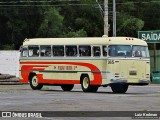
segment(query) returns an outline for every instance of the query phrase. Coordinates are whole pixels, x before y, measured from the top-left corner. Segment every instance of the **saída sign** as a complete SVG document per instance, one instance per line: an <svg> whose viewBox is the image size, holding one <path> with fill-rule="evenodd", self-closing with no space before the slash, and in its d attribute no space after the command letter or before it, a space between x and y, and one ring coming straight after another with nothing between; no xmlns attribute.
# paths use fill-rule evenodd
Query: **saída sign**
<svg viewBox="0 0 160 120"><path fill-rule="evenodd" d="M138 31L138 38L144 40L146 40L147 43L160 43L160 29L159 31L157 30L155 31Z"/></svg>

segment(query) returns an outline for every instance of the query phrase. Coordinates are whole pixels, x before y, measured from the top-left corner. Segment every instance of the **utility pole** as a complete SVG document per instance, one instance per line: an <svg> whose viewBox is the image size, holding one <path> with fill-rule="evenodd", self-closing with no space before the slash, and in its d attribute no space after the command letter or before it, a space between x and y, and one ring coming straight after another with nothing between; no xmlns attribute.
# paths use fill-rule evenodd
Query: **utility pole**
<svg viewBox="0 0 160 120"><path fill-rule="evenodd" d="M108 0L104 0L104 35L107 35L108 36L109 27L108 24Z"/></svg>
<svg viewBox="0 0 160 120"><path fill-rule="evenodd" d="M115 0L113 0L113 36L116 37L116 4Z"/></svg>

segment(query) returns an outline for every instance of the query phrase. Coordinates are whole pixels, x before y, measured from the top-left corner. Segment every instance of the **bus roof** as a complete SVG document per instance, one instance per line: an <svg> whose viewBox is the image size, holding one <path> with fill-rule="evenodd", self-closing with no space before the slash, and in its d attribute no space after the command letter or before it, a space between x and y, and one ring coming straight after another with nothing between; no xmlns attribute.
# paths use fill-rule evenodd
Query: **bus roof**
<svg viewBox="0 0 160 120"><path fill-rule="evenodd" d="M114 44L131 45L143 45L147 46L147 43L144 41L136 38L122 37L84 37L80 38L37 38L29 39L25 39L23 43L23 46L34 45L102 45L109 44L107 45Z"/></svg>

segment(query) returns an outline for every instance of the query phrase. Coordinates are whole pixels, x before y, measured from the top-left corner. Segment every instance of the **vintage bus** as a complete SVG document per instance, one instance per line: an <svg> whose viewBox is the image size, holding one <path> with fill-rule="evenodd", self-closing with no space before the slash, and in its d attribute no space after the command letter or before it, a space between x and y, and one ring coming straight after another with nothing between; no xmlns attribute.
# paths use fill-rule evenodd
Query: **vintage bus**
<svg viewBox="0 0 160 120"><path fill-rule="evenodd" d="M81 84L81 87L84 92L96 92L100 86L107 87L109 85L114 93L125 93L127 90L129 85L148 85L150 82L150 61L148 49L147 44L145 41L135 38L123 37L109 37L103 36L105 37L67 38L43 38L25 39L21 48L20 63L20 82L30 83L30 87L34 90L39 90L45 85L59 85L65 91L71 91L75 84Z"/></svg>

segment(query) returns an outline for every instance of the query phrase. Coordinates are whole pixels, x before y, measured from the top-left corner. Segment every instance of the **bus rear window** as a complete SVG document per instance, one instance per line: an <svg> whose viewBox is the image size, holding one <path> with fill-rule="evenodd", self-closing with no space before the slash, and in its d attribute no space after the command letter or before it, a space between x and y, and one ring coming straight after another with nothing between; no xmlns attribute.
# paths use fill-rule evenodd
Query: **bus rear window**
<svg viewBox="0 0 160 120"><path fill-rule="evenodd" d="M108 47L109 55L110 56L114 57L121 56L131 57L132 56L131 52L132 54L132 49L130 45L111 45Z"/></svg>

